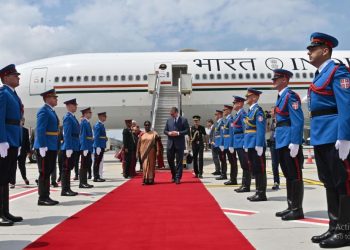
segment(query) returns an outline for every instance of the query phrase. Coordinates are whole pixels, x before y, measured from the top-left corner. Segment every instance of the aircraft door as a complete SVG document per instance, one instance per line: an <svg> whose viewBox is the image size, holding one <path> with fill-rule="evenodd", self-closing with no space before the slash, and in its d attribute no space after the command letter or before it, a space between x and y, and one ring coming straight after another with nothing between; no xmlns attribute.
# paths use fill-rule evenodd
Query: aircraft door
<svg viewBox="0 0 350 250"><path fill-rule="evenodd" d="M155 69L156 75L157 73L161 84L165 84L170 85L172 84L172 73L171 71L172 67L171 63L156 63L155 65Z"/></svg>
<svg viewBox="0 0 350 250"><path fill-rule="evenodd" d="M47 68L36 68L32 70L32 71L30 79L29 91L30 95L36 95L41 93L45 91L46 89L46 82L47 72Z"/></svg>
<svg viewBox="0 0 350 250"><path fill-rule="evenodd" d="M173 65L172 70L173 79L172 80L172 85L174 86L178 86L179 79L180 79L182 74L187 74L187 70L188 66L183 64L178 64L180 65Z"/></svg>

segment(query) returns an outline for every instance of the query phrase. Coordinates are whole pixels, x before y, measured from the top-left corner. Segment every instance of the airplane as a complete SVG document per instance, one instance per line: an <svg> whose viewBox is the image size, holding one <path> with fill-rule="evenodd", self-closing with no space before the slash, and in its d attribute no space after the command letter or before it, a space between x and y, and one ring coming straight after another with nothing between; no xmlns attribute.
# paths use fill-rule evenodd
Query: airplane
<svg viewBox="0 0 350 250"><path fill-rule="evenodd" d="M56 110L60 118L65 112L64 101L76 97L80 108L91 106L95 114L106 110L108 117L106 127L110 129L123 128L125 118L132 118L142 123L150 118L153 95L148 92L149 84L148 80L149 74L162 72L161 86L177 86L181 74L186 73L191 74L192 82L192 93L182 97L182 110L187 117L197 114L207 119L212 117L216 109L222 108L224 104L232 104L232 95L244 96L248 87L253 87L263 91L258 103L266 110L270 110L276 99L276 90L272 90L272 69L283 68L292 71L294 75L290 82L290 87L296 91L304 100L303 109L306 110L306 102L307 90L316 70L308 61L307 51L266 51L204 52L192 51L166 52L124 53L92 53L67 55L38 60L18 65L17 69L21 74L18 92L23 101L27 126L35 127L37 110L44 104L39 94L54 87L59 95L59 103ZM350 66L350 51L333 51L333 58L336 62L340 62ZM162 64L163 69L159 69Z"/></svg>

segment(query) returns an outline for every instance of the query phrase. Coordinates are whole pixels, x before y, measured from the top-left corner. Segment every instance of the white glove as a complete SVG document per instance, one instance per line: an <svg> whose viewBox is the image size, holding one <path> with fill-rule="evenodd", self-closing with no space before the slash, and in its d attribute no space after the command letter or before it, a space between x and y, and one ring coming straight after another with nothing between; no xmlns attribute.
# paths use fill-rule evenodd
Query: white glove
<svg viewBox="0 0 350 250"><path fill-rule="evenodd" d="M7 142L2 142L4 143L0 143L0 156L3 158L7 157L8 153L9 145Z"/></svg>
<svg viewBox="0 0 350 250"><path fill-rule="evenodd" d="M243 146L244 151L247 153L248 152L248 148L246 148Z"/></svg>
<svg viewBox="0 0 350 250"><path fill-rule="evenodd" d="M290 143L288 147L290 150L290 155L293 159L294 158L297 156L299 149L299 145L297 144Z"/></svg>
<svg viewBox="0 0 350 250"><path fill-rule="evenodd" d="M229 147L229 149L230 153L234 153L234 148L233 147Z"/></svg>
<svg viewBox="0 0 350 250"><path fill-rule="evenodd" d="M70 158L73 152L73 150L69 149L70 150L66 150L66 157L69 158Z"/></svg>
<svg viewBox="0 0 350 250"><path fill-rule="evenodd" d="M18 148L18 152L17 156L19 156L21 151L21 147Z"/></svg>
<svg viewBox="0 0 350 250"><path fill-rule="evenodd" d="M46 155L46 151L49 149L46 147L41 147L43 148L39 148L39 152L42 158L43 156L43 159Z"/></svg>
<svg viewBox="0 0 350 250"><path fill-rule="evenodd" d="M219 146L220 150L223 151L224 151L224 146Z"/></svg>
<svg viewBox="0 0 350 250"><path fill-rule="evenodd" d="M96 154L99 155L100 155L101 151L101 149L102 148L98 147L96 149Z"/></svg>
<svg viewBox="0 0 350 250"><path fill-rule="evenodd" d="M336 149L339 150L339 158L344 161L348 157L350 149L350 141L346 140L337 140L335 146Z"/></svg>
<svg viewBox="0 0 350 250"><path fill-rule="evenodd" d="M87 156L88 152L88 150L84 150L83 153L84 156Z"/></svg>
<svg viewBox="0 0 350 250"><path fill-rule="evenodd" d="M255 150L257 151L258 156L262 156L263 152L263 147L259 146L255 146Z"/></svg>

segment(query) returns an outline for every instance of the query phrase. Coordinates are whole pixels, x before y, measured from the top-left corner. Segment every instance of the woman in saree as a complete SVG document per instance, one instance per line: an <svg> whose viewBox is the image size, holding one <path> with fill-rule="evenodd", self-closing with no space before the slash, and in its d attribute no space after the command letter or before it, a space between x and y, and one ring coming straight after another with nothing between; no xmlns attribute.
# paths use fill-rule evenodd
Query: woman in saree
<svg viewBox="0 0 350 250"><path fill-rule="evenodd" d="M159 145L157 142L159 136L156 131L151 131L151 121L145 121L144 124L145 131L143 135L139 138L137 146L137 154L141 160L143 171L143 185L153 184L155 176L155 171L157 156L160 152Z"/></svg>

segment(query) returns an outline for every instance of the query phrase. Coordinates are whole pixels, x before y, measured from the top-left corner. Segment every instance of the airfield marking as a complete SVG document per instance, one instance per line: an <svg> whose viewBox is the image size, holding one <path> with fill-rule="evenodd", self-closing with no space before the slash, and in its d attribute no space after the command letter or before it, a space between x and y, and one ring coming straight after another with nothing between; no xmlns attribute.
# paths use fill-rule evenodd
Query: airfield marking
<svg viewBox="0 0 350 250"><path fill-rule="evenodd" d="M244 216L250 216L258 213L260 212L248 210L235 209L229 208L222 208L222 210L225 214L229 215Z"/></svg>
<svg viewBox="0 0 350 250"><path fill-rule="evenodd" d="M18 193L14 194L9 196L9 200L12 201L17 199L22 198L26 196L30 195L37 192L38 190L38 188L35 188L28 190Z"/></svg>

